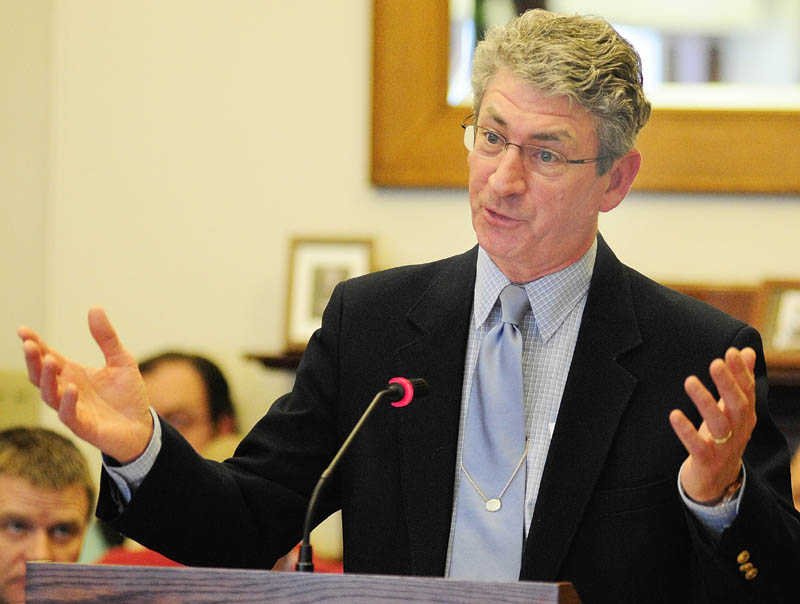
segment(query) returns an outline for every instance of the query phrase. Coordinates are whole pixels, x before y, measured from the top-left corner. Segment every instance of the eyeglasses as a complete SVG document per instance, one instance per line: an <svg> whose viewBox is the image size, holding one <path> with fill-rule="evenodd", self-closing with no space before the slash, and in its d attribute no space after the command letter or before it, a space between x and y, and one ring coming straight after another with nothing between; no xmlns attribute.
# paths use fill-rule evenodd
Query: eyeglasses
<svg viewBox="0 0 800 604"><path fill-rule="evenodd" d="M560 153L546 148L528 144L521 145L507 141L505 137L498 133L478 125L466 123L475 116L470 114L460 125L464 130L464 144L467 149L479 156L488 159L497 159L510 146L515 146L519 148L523 164L527 170L548 178L557 178L563 175L566 170L568 164L587 164L600 161L607 158L605 156L583 159L570 160Z"/></svg>

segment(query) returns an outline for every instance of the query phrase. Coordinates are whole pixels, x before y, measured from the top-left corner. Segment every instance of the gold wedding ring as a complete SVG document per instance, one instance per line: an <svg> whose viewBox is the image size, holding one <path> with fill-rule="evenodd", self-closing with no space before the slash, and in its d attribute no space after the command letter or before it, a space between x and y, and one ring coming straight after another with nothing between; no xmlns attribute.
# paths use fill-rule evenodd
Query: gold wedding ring
<svg viewBox="0 0 800 604"><path fill-rule="evenodd" d="M719 438L717 438L712 435L711 434L712 441L716 444L723 444L725 443L731 438L732 434L732 430L728 430L730 431L723 437Z"/></svg>

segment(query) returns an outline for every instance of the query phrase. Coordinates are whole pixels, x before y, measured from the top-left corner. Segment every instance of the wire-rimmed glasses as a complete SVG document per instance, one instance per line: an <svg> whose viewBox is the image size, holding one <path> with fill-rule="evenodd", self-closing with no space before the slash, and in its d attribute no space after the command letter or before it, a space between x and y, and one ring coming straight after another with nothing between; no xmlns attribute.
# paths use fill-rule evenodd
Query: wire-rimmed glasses
<svg viewBox="0 0 800 604"><path fill-rule="evenodd" d="M600 157L570 160L559 152L547 148L529 144L523 145L510 142L502 135L485 127L467 123L474 117L470 115L460 124L464 130L464 145L470 151L481 157L488 159L497 159L510 146L515 146L519 148L522 161L526 169L532 172L548 178L557 178L563 175L566 170L568 164L583 164L594 163L607 158Z"/></svg>

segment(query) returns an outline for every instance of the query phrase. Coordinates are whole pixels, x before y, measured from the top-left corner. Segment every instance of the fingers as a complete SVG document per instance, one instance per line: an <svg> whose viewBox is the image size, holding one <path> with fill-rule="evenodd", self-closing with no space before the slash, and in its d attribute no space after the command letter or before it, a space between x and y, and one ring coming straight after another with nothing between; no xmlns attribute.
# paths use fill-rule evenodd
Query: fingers
<svg viewBox="0 0 800 604"><path fill-rule="evenodd" d="M77 404L79 396L77 387L73 384L68 384L65 389L58 408L59 419L74 432L80 434L77 427Z"/></svg>
<svg viewBox="0 0 800 604"><path fill-rule="evenodd" d="M104 355L107 365L112 366L121 366L130 363L130 356L122 346L113 327L103 309L103 308L96 306L89 309L88 317L90 332L100 348Z"/></svg>
<svg viewBox="0 0 800 604"><path fill-rule="evenodd" d="M59 386L59 377L60 369L56 359L53 355L47 354L43 359L39 384L40 392L42 400L52 408L58 410L61 396Z"/></svg>
<svg viewBox="0 0 800 604"><path fill-rule="evenodd" d="M42 368L42 355L39 346L33 340L25 340L23 343L23 351L29 379L34 385L38 387L40 383Z"/></svg>
<svg viewBox="0 0 800 604"><path fill-rule="evenodd" d="M708 390L696 376L691 376L685 380L684 387L685 391L694 403L704 420L711 439L724 439L732 432L732 426L729 419L724 410L724 402L721 406ZM717 363L722 363L718 358L712 365L712 372L714 371Z"/></svg>
<svg viewBox="0 0 800 604"><path fill-rule="evenodd" d="M713 362L710 368L711 376L724 403L724 411L728 417L734 429L747 429L750 423L748 435L755 423L755 381L753 371L755 353L751 350L745 354L732 347L726 353L724 362L719 359Z"/></svg>
<svg viewBox="0 0 800 604"><path fill-rule="evenodd" d="M26 325L21 325L18 329L18 337L24 342L30 340L36 342L42 349L46 348L45 344L38 335L33 329Z"/></svg>
<svg viewBox="0 0 800 604"><path fill-rule="evenodd" d="M752 348L747 348L740 351L734 348L731 348L726 351L725 360L725 365L734 379L737 387L745 397L748 403L755 403L755 385L754 370L756 354Z"/></svg>
<svg viewBox="0 0 800 604"><path fill-rule="evenodd" d="M756 359L756 354L753 348L747 347L742 349L740 354L746 366L750 372L754 371Z"/></svg>
<svg viewBox="0 0 800 604"><path fill-rule="evenodd" d="M32 329L25 325L18 327L18 335L23 342L23 351L29 378L34 385L39 386L41 375L43 360L45 356L51 355L59 365L63 365L65 358L55 350L49 348L37 333Z"/></svg>
<svg viewBox="0 0 800 604"><path fill-rule="evenodd" d="M718 401L695 375L685 379L684 388L704 420L697 430L681 410L673 410L670 416L670 423L689 455L681 471L681 483L687 495L696 501L705 502L717 500L740 472L742 455L756 423L754 370L756 357L754 350L749 347L741 351L731 347L722 359L716 359L709 365L709 372L720 397Z"/></svg>
<svg viewBox="0 0 800 604"><path fill-rule="evenodd" d="M40 381L42 366L42 358L47 351L46 347L35 331L26 325L23 325L18 328L18 335L22 341L23 345L23 352L26 364L29 379L34 385L38 386Z"/></svg>
<svg viewBox="0 0 800 604"><path fill-rule="evenodd" d="M670 412L669 419L674 431L685 448L690 455L695 457L702 458L706 457L707 453L708 443L685 415L682 411L676 409Z"/></svg>
<svg viewBox="0 0 800 604"><path fill-rule="evenodd" d="M727 440L732 431L743 429L749 434L755 424L755 381L753 371L755 363L755 353L750 347L741 351L731 347L726 353L725 360L716 359L710 364L709 372L720 396L718 402L696 376L691 376L685 381L684 388L698 409L706 424L711 439L718 444Z"/></svg>

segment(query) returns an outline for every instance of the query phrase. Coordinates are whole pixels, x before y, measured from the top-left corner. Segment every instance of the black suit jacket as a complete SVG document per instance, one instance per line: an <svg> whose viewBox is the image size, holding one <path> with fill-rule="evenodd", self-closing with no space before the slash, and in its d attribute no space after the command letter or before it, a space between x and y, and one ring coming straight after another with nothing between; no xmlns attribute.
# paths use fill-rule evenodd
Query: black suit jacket
<svg viewBox="0 0 800 604"><path fill-rule="evenodd" d="M755 330L709 306L662 287L620 263L600 237L594 273L523 556L521 579L572 581L584 602L779 602L800 567L800 522L791 505L787 445L768 416L765 370L759 335ZM337 287L324 314L323 326L310 340L291 393L279 399L240 444L234 458L221 464L203 460L165 423L162 453L128 506L121 506L105 474L98 515L149 547L187 564L267 568L299 540L306 504L317 479L376 392L396 375L426 378L431 394L403 408L382 407L369 419L322 495L319 518L342 508L346 572L422 575L444 574L452 510L457 437L464 361L474 285L477 247L465 254L429 264L394 269L343 282ZM708 384L708 364L731 346L757 349L758 423L745 454L747 483L736 522L724 532L720 543L711 542L684 508L677 491L677 471L687 455L668 423L669 410L678 407L699 424L701 419L683 390L684 377L695 373ZM746 549L759 575L747 581L736 558Z"/></svg>

